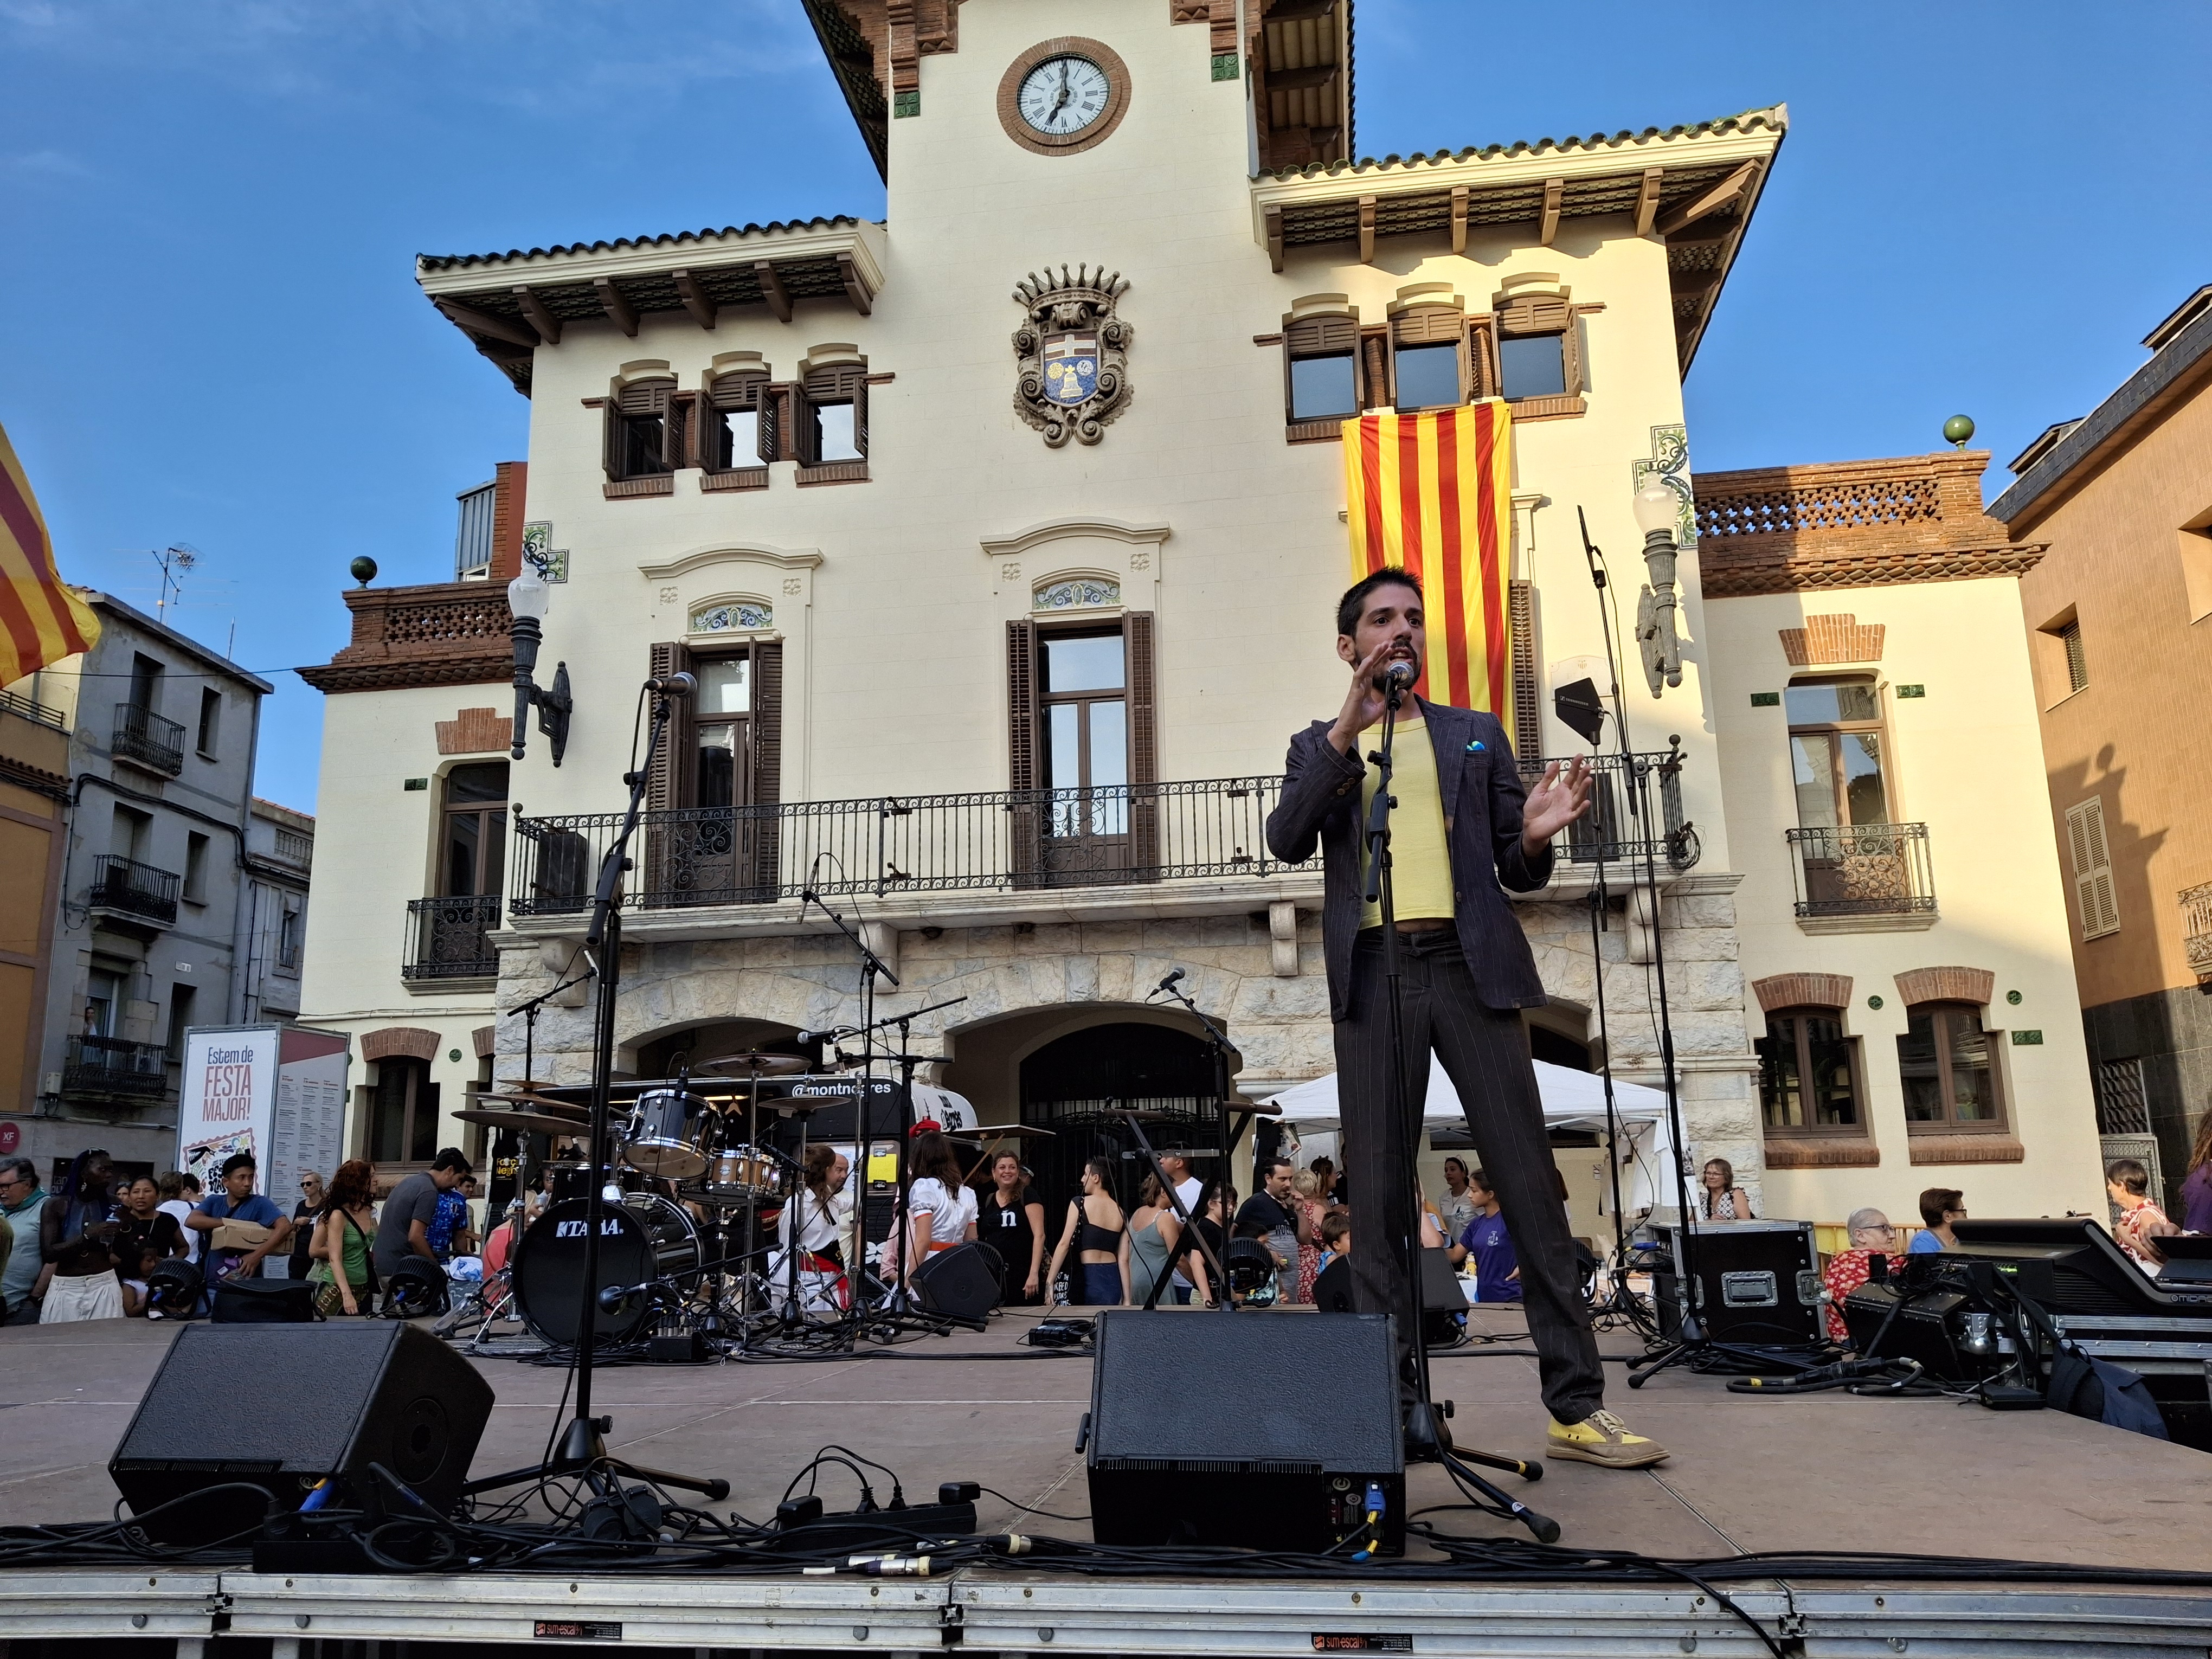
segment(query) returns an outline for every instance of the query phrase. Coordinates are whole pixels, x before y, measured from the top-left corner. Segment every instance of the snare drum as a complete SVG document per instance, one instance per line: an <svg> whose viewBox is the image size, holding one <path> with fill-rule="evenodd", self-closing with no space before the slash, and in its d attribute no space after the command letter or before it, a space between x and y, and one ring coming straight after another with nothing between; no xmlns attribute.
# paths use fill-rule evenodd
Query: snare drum
<svg viewBox="0 0 2212 1659"><path fill-rule="evenodd" d="M639 1096L623 1135L622 1154L625 1163L651 1176L682 1181L695 1179L708 1169L707 1138L713 1115L707 1103L699 1097L678 1090L656 1090Z"/></svg>
<svg viewBox="0 0 2212 1659"><path fill-rule="evenodd" d="M699 1184L720 1194L763 1200L781 1193L781 1166L762 1149L741 1144L724 1149L713 1156Z"/></svg>

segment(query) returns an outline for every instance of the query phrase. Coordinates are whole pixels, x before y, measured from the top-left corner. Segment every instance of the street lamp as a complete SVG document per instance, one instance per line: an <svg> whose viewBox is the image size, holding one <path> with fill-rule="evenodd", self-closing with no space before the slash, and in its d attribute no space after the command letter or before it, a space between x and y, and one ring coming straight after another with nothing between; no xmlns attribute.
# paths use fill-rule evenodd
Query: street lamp
<svg viewBox="0 0 2212 1659"><path fill-rule="evenodd" d="M1636 632L1649 688L1655 699L1662 695L1662 686L1679 687L1682 680L1680 647L1675 628L1677 547L1674 535L1680 508L1680 497L1664 483L1653 477L1637 492L1632 502L1635 520L1645 537L1644 554L1650 579L1640 595Z"/></svg>
<svg viewBox="0 0 2212 1659"><path fill-rule="evenodd" d="M541 690L533 679L542 639L541 623L550 609L550 588L537 568L526 562L520 573L508 584L507 599L511 615L514 665L515 709L510 757L516 763L524 757L530 708L538 705L539 730L548 737L552 761L557 769L565 750L572 703L565 662L558 663L551 688Z"/></svg>

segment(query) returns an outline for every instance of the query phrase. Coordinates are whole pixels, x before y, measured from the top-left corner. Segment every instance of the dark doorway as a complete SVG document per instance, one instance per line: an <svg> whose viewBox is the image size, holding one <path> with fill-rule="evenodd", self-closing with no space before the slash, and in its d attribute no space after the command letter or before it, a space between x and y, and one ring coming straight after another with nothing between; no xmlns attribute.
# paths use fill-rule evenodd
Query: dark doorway
<svg viewBox="0 0 2212 1659"><path fill-rule="evenodd" d="M1114 1194L1125 1210L1133 1206L1145 1170L1135 1157L1135 1143L1116 1113L1131 1106L1165 1115L1165 1121L1148 1124L1146 1133L1156 1147L1180 1143L1202 1149L1218 1143L1212 1059L1203 1040L1175 1028L1151 1024L1120 1023L1086 1028L1046 1044L1020 1062L1021 1121L1054 1131L1055 1139L1032 1142L1026 1152L1054 1241L1079 1184L1080 1166L1091 1157L1106 1157L1115 1171ZM1194 1170L1203 1177L1214 1176L1218 1159L1194 1159Z"/></svg>

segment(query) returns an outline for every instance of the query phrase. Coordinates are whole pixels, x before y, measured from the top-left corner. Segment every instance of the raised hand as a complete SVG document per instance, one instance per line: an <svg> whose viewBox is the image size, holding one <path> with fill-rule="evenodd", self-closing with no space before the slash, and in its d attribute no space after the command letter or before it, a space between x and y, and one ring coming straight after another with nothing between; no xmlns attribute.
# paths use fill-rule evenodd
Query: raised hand
<svg viewBox="0 0 2212 1659"><path fill-rule="evenodd" d="M1375 683L1396 642L1387 639L1352 665L1352 682L1344 704L1328 735L1328 740L1340 753L1353 754L1361 733L1381 720L1387 702L1383 693L1376 688Z"/></svg>
<svg viewBox="0 0 2212 1659"><path fill-rule="evenodd" d="M1540 781L1527 792L1522 838L1524 852L1533 857L1541 853L1555 835L1589 811L1592 775L1586 758L1577 754L1564 769L1559 762L1550 763Z"/></svg>

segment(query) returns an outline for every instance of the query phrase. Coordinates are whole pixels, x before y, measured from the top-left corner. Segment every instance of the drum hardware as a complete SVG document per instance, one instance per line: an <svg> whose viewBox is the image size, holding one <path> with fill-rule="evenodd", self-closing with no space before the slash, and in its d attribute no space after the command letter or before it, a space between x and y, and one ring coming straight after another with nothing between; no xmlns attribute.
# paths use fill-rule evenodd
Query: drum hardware
<svg viewBox="0 0 2212 1659"><path fill-rule="evenodd" d="M588 1124L567 1115L557 1116L537 1111L525 1111L501 1109L465 1108L452 1114L459 1121L526 1133L536 1133L558 1137L573 1137L587 1132Z"/></svg>

